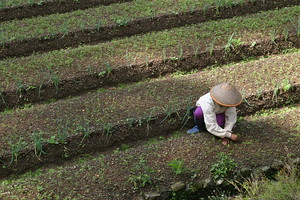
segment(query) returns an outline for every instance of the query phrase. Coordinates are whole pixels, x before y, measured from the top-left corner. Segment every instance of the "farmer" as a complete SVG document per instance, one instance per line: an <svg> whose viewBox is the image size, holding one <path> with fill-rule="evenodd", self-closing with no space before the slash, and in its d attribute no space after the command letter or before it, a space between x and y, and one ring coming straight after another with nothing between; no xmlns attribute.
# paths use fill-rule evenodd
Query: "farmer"
<svg viewBox="0 0 300 200"><path fill-rule="evenodd" d="M211 88L210 92L202 96L196 103L197 108L194 112L194 120L195 126L187 131L187 133L192 134L207 130L207 131L216 136L222 138L222 144L226 145L229 143L229 139L236 141L238 136L231 131L237 120L236 106L240 105L242 101L242 97L239 91L233 86L227 83L221 83Z"/></svg>

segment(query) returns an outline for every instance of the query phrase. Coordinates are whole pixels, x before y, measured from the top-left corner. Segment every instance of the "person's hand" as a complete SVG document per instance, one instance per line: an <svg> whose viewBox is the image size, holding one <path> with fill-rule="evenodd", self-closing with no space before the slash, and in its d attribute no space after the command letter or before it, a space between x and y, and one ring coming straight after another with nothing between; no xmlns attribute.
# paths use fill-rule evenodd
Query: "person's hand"
<svg viewBox="0 0 300 200"><path fill-rule="evenodd" d="M232 133L230 139L234 141L236 141L238 137L237 135Z"/></svg>

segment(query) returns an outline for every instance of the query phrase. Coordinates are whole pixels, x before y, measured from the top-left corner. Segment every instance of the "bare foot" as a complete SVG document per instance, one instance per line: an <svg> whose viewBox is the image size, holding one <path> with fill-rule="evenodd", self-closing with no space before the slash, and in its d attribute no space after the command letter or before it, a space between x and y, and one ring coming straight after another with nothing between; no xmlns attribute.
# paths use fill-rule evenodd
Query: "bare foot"
<svg viewBox="0 0 300 200"><path fill-rule="evenodd" d="M224 145L228 145L229 143L229 138L223 138L222 141L223 146Z"/></svg>

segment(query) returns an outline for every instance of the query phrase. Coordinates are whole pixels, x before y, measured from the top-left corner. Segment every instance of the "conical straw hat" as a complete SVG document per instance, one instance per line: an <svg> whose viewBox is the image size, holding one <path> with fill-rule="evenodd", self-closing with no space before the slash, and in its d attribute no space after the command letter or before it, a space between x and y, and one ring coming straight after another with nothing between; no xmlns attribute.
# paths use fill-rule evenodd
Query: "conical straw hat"
<svg viewBox="0 0 300 200"><path fill-rule="evenodd" d="M242 102L242 96L238 90L233 86L228 83L222 83L213 87L210 91L210 95L214 101L220 105L228 107L234 107L240 105Z"/></svg>

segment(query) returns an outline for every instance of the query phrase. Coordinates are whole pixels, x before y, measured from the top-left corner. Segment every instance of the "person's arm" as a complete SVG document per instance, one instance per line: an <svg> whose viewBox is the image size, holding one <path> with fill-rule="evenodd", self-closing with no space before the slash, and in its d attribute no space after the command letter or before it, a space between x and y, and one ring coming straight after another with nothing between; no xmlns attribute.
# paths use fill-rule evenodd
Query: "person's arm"
<svg viewBox="0 0 300 200"><path fill-rule="evenodd" d="M226 109L225 114L225 125L224 129L230 131L231 131L237 120L237 118L236 107L230 107Z"/></svg>
<svg viewBox="0 0 300 200"><path fill-rule="evenodd" d="M231 132L230 130L226 130L222 128L217 124L216 115L213 111L214 109L213 105L207 104L206 105L202 107L203 111L205 124L208 131L214 135L221 138L231 138Z"/></svg>

